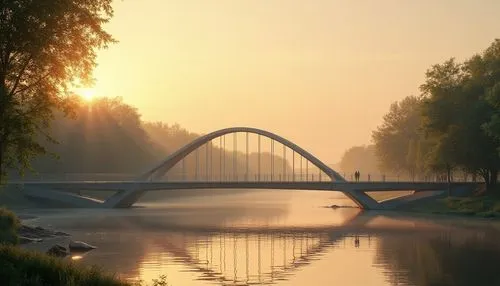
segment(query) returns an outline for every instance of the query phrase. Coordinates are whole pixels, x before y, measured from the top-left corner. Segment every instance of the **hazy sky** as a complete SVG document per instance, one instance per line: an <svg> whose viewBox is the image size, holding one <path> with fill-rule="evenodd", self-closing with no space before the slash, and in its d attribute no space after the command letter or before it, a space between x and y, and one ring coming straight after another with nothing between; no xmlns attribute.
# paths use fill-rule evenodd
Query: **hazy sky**
<svg viewBox="0 0 500 286"><path fill-rule="evenodd" d="M500 0L323 0L125 0L115 2L115 16L107 28L120 42L99 53L95 91L98 96L122 96L126 102L137 107L146 120L159 120L169 123L177 122L192 131L203 133L230 126L250 126L268 130L290 139L328 163L336 163L348 147L370 143L371 131L380 123L390 104L408 95L417 94L427 68L452 56L463 59L483 50L500 34Z"/></svg>

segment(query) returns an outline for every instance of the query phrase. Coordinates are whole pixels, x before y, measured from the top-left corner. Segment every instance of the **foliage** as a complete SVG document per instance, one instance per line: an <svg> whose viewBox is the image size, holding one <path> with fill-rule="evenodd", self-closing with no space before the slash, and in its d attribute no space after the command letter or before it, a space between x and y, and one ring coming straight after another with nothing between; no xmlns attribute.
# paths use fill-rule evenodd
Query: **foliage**
<svg viewBox="0 0 500 286"><path fill-rule="evenodd" d="M486 98L487 102L493 107L493 113L489 122L486 122L483 127L487 134L495 138L499 143L500 139L500 83L496 83L488 92ZM500 153L500 148L498 150Z"/></svg>
<svg viewBox="0 0 500 286"><path fill-rule="evenodd" d="M480 197L456 198L452 197L444 199L444 202L448 210L447 213L454 213L470 215L474 215L485 216L486 213L489 216L500 216L500 213L497 212L500 206L500 202L498 199L487 196L478 196Z"/></svg>
<svg viewBox="0 0 500 286"><path fill-rule="evenodd" d="M19 240L17 233L20 226L20 222L16 215L12 212L4 208L0 208L0 244L17 244Z"/></svg>
<svg viewBox="0 0 500 286"><path fill-rule="evenodd" d="M103 274L101 270L95 267L86 268L61 259L53 257L40 253L19 249L21 248L6 246L0 246L0 281L2 281L2 285L65 285L97 285L129 285L109 275Z"/></svg>
<svg viewBox="0 0 500 286"><path fill-rule="evenodd" d="M165 153L171 153L182 147L191 141L199 137L199 134L193 133L183 128L178 124L174 124L170 125L162 122L145 122L141 125L143 125L144 129L153 141L161 147Z"/></svg>
<svg viewBox="0 0 500 286"><path fill-rule="evenodd" d="M153 279L153 283L152 286L168 286L167 280L167 276L166 275L162 275L157 279Z"/></svg>
<svg viewBox="0 0 500 286"><path fill-rule="evenodd" d="M151 166L166 155L155 146L142 126L140 115L135 108L126 104L119 98L99 98L89 103L81 102L74 109L77 116L75 120L67 118L58 113L53 123L54 137L61 143L46 147L51 152L59 155L58 161L48 156L34 160L33 165L36 170L41 173L138 173Z"/></svg>
<svg viewBox="0 0 500 286"><path fill-rule="evenodd" d="M384 116L383 124L373 133L376 153L384 170L404 170L412 177L420 175L427 176L432 173L447 173L447 178L451 179L453 170L482 176L490 191L495 188L500 166L500 39L496 41L480 55L476 55L461 64L453 58L431 67L426 73L426 80L420 87L422 94L420 98L408 97L392 105L388 114Z"/></svg>
<svg viewBox="0 0 500 286"><path fill-rule="evenodd" d="M151 283L140 282L131 284L116 277L108 274L98 267L94 266L88 267L55 257L52 257L42 253L22 249L18 247L4 245L0 245L0 280L4 286L18 286L23 285L38 286L51 285L55 286L59 285L64 286L85 286L89 285L100 286L110 286L114 285L133 286L144 286L148 285L157 286L168 286L167 277L163 274L157 279L153 279Z"/></svg>
<svg viewBox="0 0 500 286"><path fill-rule="evenodd" d="M414 96L409 96L398 102L392 104L388 113L384 116L382 125L377 128L372 134L372 138L375 144L375 152L380 164L382 171L398 173L405 170L409 177L413 178L421 172L422 165L420 161L422 144L422 135L420 131L421 121L421 100Z"/></svg>
<svg viewBox="0 0 500 286"><path fill-rule="evenodd" d="M459 166L471 172L480 174L491 190L495 186L500 165L500 157L498 153L499 141L493 136L495 132L495 115L498 111L495 107L495 100L496 86L500 79L500 41L496 40L482 55L477 55L461 64L452 59L434 66L426 74L426 81L421 87L424 99L423 110L425 132L429 139L434 143L431 149L432 156L428 158L434 166L444 166L448 172L454 167Z"/></svg>
<svg viewBox="0 0 500 286"><path fill-rule="evenodd" d="M33 161L32 166L39 173L33 175L45 179L58 179L63 176L67 178L77 179L127 179L147 170L173 152L200 136L201 135L189 131L177 124L170 125L165 123L159 122L152 123L143 121L137 109L127 104L120 98L97 98L90 102L80 101L73 108L76 118L65 117L61 112L56 112L52 127L53 136L60 144L46 144L45 148L51 153L59 155L57 159L52 156L41 156ZM193 153L184 160L184 171L179 163L167 174L179 179L182 171L186 173L187 179L193 177L196 171L196 158ZM215 144L211 144L209 151L213 166L218 166L221 158L225 158L225 165L232 169L233 159L233 152L225 150L226 154ZM271 153L262 152L260 160L261 164L261 173L270 175ZM258 156L252 152L249 156L249 171L253 176L258 170ZM199 173L205 175L206 157L205 146L200 148L199 161ZM237 152L237 170L246 170L246 155L241 152ZM283 162L281 156L275 155L274 161L275 175L282 172ZM286 162L287 174L291 175L290 162ZM213 176L218 176L219 169L213 171ZM28 179L33 176L29 174Z"/></svg>
<svg viewBox="0 0 500 286"><path fill-rule="evenodd" d="M78 80L87 85L91 80L91 71L95 65L96 49L105 47L114 40L102 27L113 15L111 0L87 0L83 1L67 0L21 0L17 1L0 1L0 175L5 176L8 169L17 168L21 173L30 168L31 157L47 152L46 148L37 140L39 135L50 141L54 141L46 132L52 118L54 110L61 110L65 113L71 112L75 97L68 96L70 84Z"/></svg>

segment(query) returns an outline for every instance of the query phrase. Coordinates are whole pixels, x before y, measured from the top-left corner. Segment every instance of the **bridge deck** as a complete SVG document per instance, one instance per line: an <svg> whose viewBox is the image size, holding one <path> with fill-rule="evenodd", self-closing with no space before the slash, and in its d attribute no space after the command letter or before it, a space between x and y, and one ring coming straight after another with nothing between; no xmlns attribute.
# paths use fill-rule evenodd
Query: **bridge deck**
<svg viewBox="0 0 500 286"><path fill-rule="evenodd" d="M59 181L55 182L13 182L8 184L13 185L47 188L70 191L77 190L119 190L138 189L148 191L163 190L186 189L278 189L301 190L340 191L362 190L365 191L389 191L412 190L416 191L425 190L444 190L448 188L448 183L422 182L269 182L200 182L196 181L188 182L160 182L138 181ZM474 185L478 183L451 183L452 187L467 185Z"/></svg>

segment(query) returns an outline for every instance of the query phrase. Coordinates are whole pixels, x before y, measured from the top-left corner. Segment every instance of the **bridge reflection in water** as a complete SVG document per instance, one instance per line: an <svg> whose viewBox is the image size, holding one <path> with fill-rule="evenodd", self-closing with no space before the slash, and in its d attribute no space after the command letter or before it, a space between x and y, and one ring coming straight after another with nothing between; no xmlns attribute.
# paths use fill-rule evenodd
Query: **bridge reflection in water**
<svg viewBox="0 0 500 286"><path fill-rule="evenodd" d="M300 229L296 228L264 227L209 229L202 231L181 227L175 231L169 231L149 242L148 253L141 261L139 273L148 274L141 279L146 280L157 277L168 272L167 268L173 264L180 265L183 272L190 272L195 275L194 279L225 285L235 285L270 284L283 280L287 280L298 270L320 259L332 246L339 247L358 247L363 244L368 246L371 240L370 233L357 234L352 230L371 221L373 217L356 214L352 217L347 219L346 224L335 227L329 226Z"/></svg>
<svg viewBox="0 0 500 286"><path fill-rule="evenodd" d="M225 284L245 285L257 283L262 284L269 284L279 280L283 280L295 270L312 262L320 257L324 248L332 244L331 237L326 233L278 233L274 232L265 234L237 233L211 233L201 237L199 233L168 234L161 245L156 245L175 258L174 261L187 266L188 271L199 272L199 280L216 281ZM157 267L161 268L161 263L156 263Z"/></svg>
<svg viewBox="0 0 500 286"><path fill-rule="evenodd" d="M45 222L66 230L70 223L74 227L72 234L98 246L98 250L88 253L80 262L101 265L112 272L120 273L123 278L140 279L148 282L166 273L170 285L236 285L275 284L300 285L318 281L317 285L329 285L340 282L344 285L449 285L430 282L443 282L450 277L481 276L490 279L497 269L480 264L480 260L492 261L491 266L498 265L500 231L489 224L473 224L440 217L409 217L399 214L386 213L373 215L358 212L347 215L342 223L310 225L287 225L258 223L252 224L226 220L216 223L208 224L202 220L195 224L195 218L190 219L185 210L179 211L173 208L167 212L156 215L140 209L136 210L136 215L127 215L123 212L97 212L87 215L75 224L75 214L71 219L50 217ZM200 217L210 219L208 212L199 211ZM452 285L500 285L496 284L458 284ZM436 273L431 271L444 268L448 270ZM337 214L324 209L326 214ZM469 271L476 264L481 265ZM435 276L426 276L432 272Z"/></svg>

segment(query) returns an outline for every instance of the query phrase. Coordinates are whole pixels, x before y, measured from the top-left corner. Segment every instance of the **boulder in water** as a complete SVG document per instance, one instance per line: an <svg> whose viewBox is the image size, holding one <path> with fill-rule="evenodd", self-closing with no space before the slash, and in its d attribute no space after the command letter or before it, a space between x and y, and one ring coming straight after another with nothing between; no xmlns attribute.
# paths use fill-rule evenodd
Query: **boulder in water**
<svg viewBox="0 0 500 286"><path fill-rule="evenodd" d="M70 241L69 246L69 250L72 252L83 252L92 250L98 248L81 241Z"/></svg>
<svg viewBox="0 0 500 286"><path fill-rule="evenodd" d="M60 245L54 245L54 246L50 248L47 252L47 254L52 256L59 257L65 257L70 254L69 253L65 247Z"/></svg>

